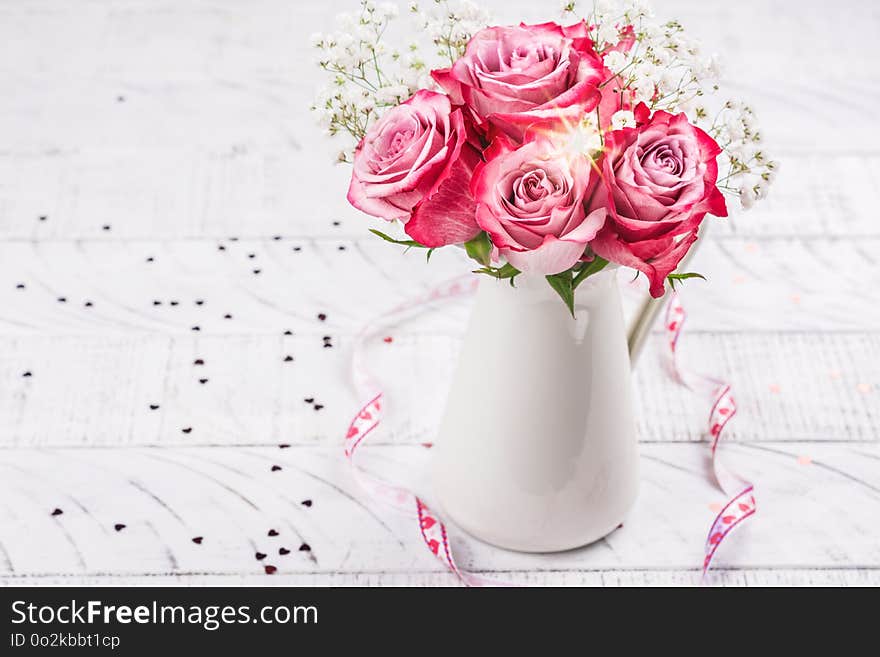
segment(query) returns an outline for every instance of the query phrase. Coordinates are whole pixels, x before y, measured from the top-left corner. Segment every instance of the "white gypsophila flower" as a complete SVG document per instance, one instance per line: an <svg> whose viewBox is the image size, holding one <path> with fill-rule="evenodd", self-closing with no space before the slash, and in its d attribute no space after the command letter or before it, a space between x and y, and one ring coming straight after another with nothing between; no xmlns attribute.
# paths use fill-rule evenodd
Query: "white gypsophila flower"
<svg viewBox="0 0 880 657"><path fill-rule="evenodd" d="M606 21L599 26L596 37L598 42L602 44L616 45L619 39L619 30L612 21Z"/></svg>
<svg viewBox="0 0 880 657"><path fill-rule="evenodd" d="M604 63L607 68L616 73L621 71L628 63L628 58L624 53L617 51L611 51L604 55Z"/></svg>
<svg viewBox="0 0 880 657"><path fill-rule="evenodd" d="M655 90L653 83L648 82L644 82L639 86L631 88L633 99L637 103L643 102L648 103L654 98Z"/></svg>
<svg viewBox="0 0 880 657"><path fill-rule="evenodd" d="M617 4L614 0L595 0L594 5L594 11L597 16L607 16L613 14L617 14L621 13Z"/></svg>
<svg viewBox="0 0 880 657"><path fill-rule="evenodd" d="M664 33L663 27L655 23L647 23L642 27L641 31L642 37L651 43L654 43L660 40Z"/></svg>
<svg viewBox="0 0 880 657"><path fill-rule="evenodd" d="M384 2L379 6L379 11L382 16L387 19L392 19L398 17L399 13L399 9L397 5L393 3L389 2Z"/></svg>
<svg viewBox="0 0 880 657"><path fill-rule="evenodd" d="M418 17L421 30L425 32L436 48L437 56L444 57L450 63L463 54L466 45L472 35L490 22L487 12L468 0L434 0L429 9L423 9L415 3L410 10Z"/></svg>
<svg viewBox="0 0 880 657"><path fill-rule="evenodd" d="M642 17L649 17L653 16L653 10L648 0L628 0L624 7L624 14L631 20Z"/></svg>
<svg viewBox="0 0 880 657"><path fill-rule="evenodd" d="M635 127L636 123L634 115L631 110L621 110L614 113L611 118L612 130L619 130L626 127Z"/></svg>

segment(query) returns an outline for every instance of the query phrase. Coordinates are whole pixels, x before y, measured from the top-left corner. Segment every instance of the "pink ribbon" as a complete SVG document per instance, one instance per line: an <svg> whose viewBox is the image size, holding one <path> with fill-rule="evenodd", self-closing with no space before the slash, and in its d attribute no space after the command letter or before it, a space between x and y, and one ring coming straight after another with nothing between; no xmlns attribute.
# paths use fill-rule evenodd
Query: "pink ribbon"
<svg viewBox="0 0 880 657"><path fill-rule="evenodd" d="M714 520L707 536L702 571L704 579L720 545L731 532L756 511L756 504L752 484L725 466L719 455L719 446L724 428L736 413L737 409L730 385L724 381L679 367L677 347L687 315L678 294L673 291L666 309L664 330L668 348L665 354L667 368L673 380L694 392L703 396L711 403L707 431L710 441L712 464L716 482L729 499Z"/></svg>
<svg viewBox="0 0 880 657"><path fill-rule="evenodd" d="M401 321L405 316L430 304L469 295L476 289L477 281L472 275L452 280L434 289L428 294L404 303L365 326L356 337L352 362L352 378L359 395L368 400L351 420L346 435L344 453L356 480L369 496L416 520L425 546L466 586L510 586L510 583L483 577L461 569L453 557L446 526L424 502L408 489L376 478L357 465L356 454L367 438L380 424L384 410L384 396L380 387L372 378L364 363L364 355L368 342L381 328ZM723 491L731 498L714 521L707 538L703 570L704 577L718 548L732 530L756 511L752 485L726 468L718 457L718 447L723 429L737 411L729 385L719 380L679 368L676 349L686 314L677 294L673 293L667 308L665 329L668 340L667 366L674 380L695 392L706 395L712 402L709 420L713 468L716 480Z"/></svg>

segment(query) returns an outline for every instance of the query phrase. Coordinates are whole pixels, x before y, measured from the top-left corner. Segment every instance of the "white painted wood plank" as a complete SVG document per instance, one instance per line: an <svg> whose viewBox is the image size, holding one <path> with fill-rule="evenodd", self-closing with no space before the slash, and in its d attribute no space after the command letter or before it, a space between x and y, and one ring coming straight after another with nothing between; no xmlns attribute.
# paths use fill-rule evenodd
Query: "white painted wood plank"
<svg viewBox="0 0 880 657"><path fill-rule="evenodd" d="M318 78L306 37L313 31L333 29L333 15L357 7L354 0L294 4L278 0L242 4L228 1L204 3L140 2L90 2L82 9L55 3L4 4L0 29L3 69L10 78L37 85L46 78L56 81L48 96L37 93L13 94L16 109L37 107L26 132L8 129L13 143L51 143L60 148L76 134L95 144L106 138L125 143L175 143L181 135L216 140L218 124L226 140L242 142L257 137L276 141L303 132L306 103ZM656 7L664 18L678 18L711 50L720 51L729 63L726 74L731 92L749 98L763 115L767 134L790 151L878 150L880 143L870 132L861 135L859 143L842 145L835 139L811 137L827 134L829 125L858 125L869 112L878 94L878 76L867 51L880 22L869 1L848 2L846 11L828 12L825 4L815 1L798 3L796 11L790 5L752 0L736 3L679 0ZM483 4L493 10L498 22L540 21L557 18L557 5L520 1L489 0ZM163 111L135 131L111 107L120 93L132 107ZM187 97L186 85L194 79L213 83L212 90ZM105 93L69 93L93 89L96 81L105 83ZM848 76L841 76L839 61L846 61ZM825 43L834 44L835 57L829 57Z"/></svg>
<svg viewBox="0 0 880 657"><path fill-rule="evenodd" d="M0 237L69 239L104 236L103 225L112 224L114 236L139 237L361 235L367 221L344 202L348 169L331 164L334 146L319 134L306 109L321 78L307 45L309 32L332 28L335 12L356 7L356 0L309 4L276 0L247 3L140 2L37 3L5 3L0 9L0 82L5 90L0 108ZM684 1L664 2L660 13L679 18L710 46L727 54L732 91L751 99L763 118L769 148L783 156L784 168L771 200L753 213L729 222L739 234L878 235L873 206L877 182L879 142L863 131L857 143L826 137L829 125L859 125L877 98L880 82L870 55L858 51L871 41L880 21L868 2L849 3L848 11L829 14L821 2L799 3L796 13L758 0L737 3ZM551 19L556 9L529 2L489 1L499 19L517 21ZM838 74L842 59L858 89ZM835 43L835 57L830 57L818 43ZM780 35L779 21L797 26Z"/></svg>
<svg viewBox="0 0 880 657"><path fill-rule="evenodd" d="M366 236L368 228L386 225L354 210L344 200L351 168L329 164L329 153L315 161L315 153L327 150L327 145L234 145L212 150L186 144L165 148L147 145L125 149L85 143L69 150L39 149L34 153L0 152L0 239L56 240L65 239L173 239L203 237L217 239L233 236L265 239L278 234L287 237L353 238ZM730 219L709 219L716 234L747 237L786 236L814 238L880 236L880 222L876 221L875 200L880 181L880 157L874 156L789 156L767 202L744 214L732 200Z"/></svg>
<svg viewBox="0 0 880 657"><path fill-rule="evenodd" d="M435 587L460 585L454 575L441 572L412 572L276 573L268 582L264 577L238 573L197 573L126 575L109 574L97 575L0 575L0 586L243 586L270 583L275 586L323 586L346 587L402 586ZM492 572L495 576L527 586L576 586L580 587L619 586L629 587L674 586L696 586L700 576L693 570L607 570L590 571L516 571ZM710 580L711 586L777 587L781 586L874 587L880 585L880 569L852 568L829 569L714 569Z"/></svg>
<svg viewBox="0 0 880 657"><path fill-rule="evenodd" d="M0 459L6 490L0 510L0 572L8 576L41 578L131 576L136 581L181 573L191 582L221 576L266 583L261 566L267 562L294 576L326 577L325 583L345 581L346 573L364 574L380 583L387 574L398 582L409 573L441 572L441 565L421 548L415 526L370 504L353 485L336 449L306 447L281 450L268 448L31 450L1 450ZM876 444L830 445L777 443L766 445L732 445L725 449L725 459L757 481L760 516L732 538L719 557L719 567L752 570L876 570L880 565L880 535L876 521L880 503L880 448ZM551 572L570 583L595 581L598 570L621 571L620 580L635 582L634 570L674 571L694 570L700 562L701 542L713 514L708 505L723 498L707 479L704 445L665 444L642 446L642 490L635 509L620 530L588 548L554 555L525 555L494 549L454 532L453 542L463 566L485 572ZM409 483L431 500L425 471L431 451L420 447L373 447L365 452L364 462L373 472ZM269 555L263 562L254 558L256 550ZM309 553L298 550L303 541L311 547ZM277 538L266 535L271 528L279 532ZM281 546L293 551L279 557ZM271 473L273 463L284 469ZM877 576L852 573L853 578ZM49 515L56 506L64 513ZM127 526L115 532L116 522ZM191 540L203 536L200 546Z"/></svg>
<svg viewBox="0 0 880 657"><path fill-rule="evenodd" d="M333 12L354 7L354 0L307 4L265 0L242 5L224 0L199 3L87 0L74 7L54 2L4 3L0 10L0 224L0 383L1 470L0 583L264 583L254 550L265 550L267 523L277 526L284 540L308 540L315 560L291 547L273 583L368 584L451 584L403 525L361 507L332 446L355 400L342 384L351 334L366 318L467 266L452 253L439 253L429 268L416 253L404 258L386 246L360 239L369 223L344 204L347 170L329 164L330 145L315 131L305 110L317 78L304 46L307 32L329 28ZM758 211L720 223L693 266L713 281L686 287L692 333L684 344L690 361L733 380L743 412L731 426L730 458L758 479L762 519L735 539L719 581L729 584L878 584L877 443L825 444L787 441L876 441L878 430L878 231L874 206L880 139L868 132L856 144L825 138L829 125L860 125L878 99L880 81L869 52L880 18L869 1L830 14L819 2L799 3L797 11L753 0L737 4L671 0L658 8L728 55L730 88L755 102L772 152L788 157L773 196ZM644 446L645 487L638 507L624 529L589 549L552 557L528 557L495 551L463 538L464 562L481 571L511 571L536 584L692 584L710 500L721 500L705 479L704 446L654 441ZM393 409L382 443L430 439L467 311L464 303L444 307L394 331L395 341L375 351L377 369L398 379L397 409L425 406L420 425ZM669 386L648 357L637 375L642 441L697 440L703 405ZM367 459L376 469L426 483L419 468L430 452L416 445L372 449ZM502 21L549 17L539 3L489 1ZM227 242L229 236L294 238ZM308 510L299 504L302 489L316 501ZM206 537L201 546L190 542L196 526ZM835 42L834 58L816 44ZM839 76L840 60L848 61L849 78ZM258 447L282 441L294 448Z"/></svg>
<svg viewBox="0 0 880 657"><path fill-rule="evenodd" d="M326 349L320 333L294 336L152 336L147 334L106 337L0 337L0 443L0 447L77 446L338 444L352 414L361 405L348 382L351 338L334 336ZM737 334L698 333L687 335L682 345L682 361L732 382L741 411L726 435L733 441L873 441L880 437L880 333L800 334L775 333ZM374 375L387 387L390 415L376 440L398 444L433 441L455 365L459 337L394 332L391 345L377 339L370 347L369 360ZM653 336L635 375L637 434L642 441L699 441L705 428L706 401L671 383L658 363L659 336Z"/></svg>
<svg viewBox="0 0 880 657"><path fill-rule="evenodd" d="M133 331L188 334L198 325L201 335L263 334L276 335L285 332L353 333L374 316L422 293L443 281L471 270L473 265L458 248L437 252L426 265L423 250L404 251L371 235L358 240L174 241L0 242L0 334L108 334ZM823 242L793 238L758 241L731 237L718 239L710 233L689 268L707 275L709 282L689 281L683 289L690 312L689 329L701 331L872 331L880 328L880 286L871 283L880 280L880 238L837 239ZM467 302L451 302L419 321L420 331L460 333L467 316ZM632 276L622 271L620 280L628 282Z"/></svg>

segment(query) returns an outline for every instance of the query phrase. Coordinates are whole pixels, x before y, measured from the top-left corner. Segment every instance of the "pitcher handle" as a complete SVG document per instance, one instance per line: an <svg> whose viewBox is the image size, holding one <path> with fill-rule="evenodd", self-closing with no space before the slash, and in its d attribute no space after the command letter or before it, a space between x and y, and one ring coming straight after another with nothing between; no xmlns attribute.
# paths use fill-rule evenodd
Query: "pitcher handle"
<svg viewBox="0 0 880 657"><path fill-rule="evenodd" d="M631 366L634 370L655 319L662 308L664 298L656 299L648 296L640 305L638 310L633 317L628 328L627 344L630 357Z"/></svg>
<svg viewBox="0 0 880 657"><path fill-rule="evenodd" d="M640 303L638 310L633 317L628 328L628 336L627 343L630 355L631 367L634 369L652 327L663 305L666 296L655 299L649 296ZM699 246L705 239L708 228L706 224L699 229L699 236L702 240L698 239L691 247L679 264L678 269L683 271L687 268Z"/></svg>

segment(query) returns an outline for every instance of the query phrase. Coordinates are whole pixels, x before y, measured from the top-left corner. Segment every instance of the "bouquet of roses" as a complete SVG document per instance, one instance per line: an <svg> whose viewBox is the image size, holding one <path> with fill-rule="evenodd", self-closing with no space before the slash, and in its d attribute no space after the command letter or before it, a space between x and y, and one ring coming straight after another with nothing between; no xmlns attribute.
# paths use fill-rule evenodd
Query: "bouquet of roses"
<svg viewBox="0 0 880 657"><path fill-rule="evenodd" d="M778 166L765 155L751 109L737 101L710 103L717 94L717 63L686 38L679 22L656 22L643 1L619 7L607 2L592 3L588 13L579 17L576 1L564 3L565 22L491 27L484 12L466 2L427 0L427 11L414 2L408 9L432 44L427 53L419 42L389 49L383 39L398 13L395 5L362 0L359 14L344 15L340 32L314 37L321 67L332 76L331 85L321 93L313 106L331 135L345 134L357 141L354 150L343 150L338 158L354 166L347 200L368 215L402 224L408 240L373 231L390 242L431 250L446 245L462 245L480 267L475 271L512 282L521 273L544 276L571 310L577 285L612 262L646 274L654 298L664 294L665 284L700 275L675 270L696 239L704 215L727 216L725 194L737 197L745 209L765 196Z"/></svg>

